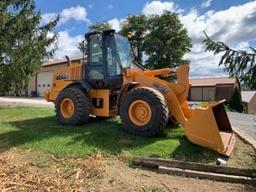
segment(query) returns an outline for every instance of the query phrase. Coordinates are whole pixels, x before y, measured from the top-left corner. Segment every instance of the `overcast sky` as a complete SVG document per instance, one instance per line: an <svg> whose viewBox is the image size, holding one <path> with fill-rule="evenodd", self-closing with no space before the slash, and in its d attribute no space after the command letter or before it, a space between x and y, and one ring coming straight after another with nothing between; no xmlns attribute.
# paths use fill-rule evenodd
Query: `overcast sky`
<svg viewBox="0 0 256 192"><path fill-rule="evenodd" d="M50 0L36 0L37 9L40 9L42 13L42 23L46 23L56 17L57 14L60 14L61 18L56 30L59 34L58 46L59 48L56 53L55 58L62 58L66 55L75 56L80 54L77 45L82 39L84 34L88 31L88 25L97 22L108 21L112 26L116 30L120 29L120 23L128 14L140 14L142 13L146 15L159 14L166 10L174 12L178 14L181 21L187 29L189 34L193 41L193 48L185 57L191 61L191 66L190 77L205 77L224 76L226 75L220 67L218 67L219 56L214 56L209 52L205 52L202 40L204 37L203 31L206 31L209 36L216 40L224 41L233 48L242 49L248 49L249 46L256 47L256 0L252 1L246 0L177 0L167 1L131 0L127 1L115 0Z"/></svg>

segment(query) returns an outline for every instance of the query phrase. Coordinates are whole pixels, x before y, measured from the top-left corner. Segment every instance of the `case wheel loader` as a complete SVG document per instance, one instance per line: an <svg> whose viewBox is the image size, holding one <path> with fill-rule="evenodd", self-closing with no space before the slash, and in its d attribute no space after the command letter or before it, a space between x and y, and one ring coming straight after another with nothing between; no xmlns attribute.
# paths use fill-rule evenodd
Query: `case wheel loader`
<svg viewBox="0 0 256 192"><path fill-rule="evenodd" d="M185 130L185 134L189 141L193 143L216 151L226 156L230 156L235 144L235 137L223 105L224 101L220 101L212 105L202 108L192 109L188 104L187 99L189 88L189 65L182 65L177 69L171 69L167 68L154 70L144 70L133 61L134 45L129 39L118 34L113 30L109 30L102 32L98 31L90 32L85 35L86 47L86 63L79 65L70 65L55 72L53 78L52 89L45 92L45 100L55 103L56 111L56 118L58 122L64 125L80 125L88 122L90 115L101 117L114 117L119 115L124 129L131 133L143 136L153 136L159 134L162 128L166 126L170 118L180 123ZM174 74L178 77L175 82L167 82L158 76L167 77Z"/></svg>

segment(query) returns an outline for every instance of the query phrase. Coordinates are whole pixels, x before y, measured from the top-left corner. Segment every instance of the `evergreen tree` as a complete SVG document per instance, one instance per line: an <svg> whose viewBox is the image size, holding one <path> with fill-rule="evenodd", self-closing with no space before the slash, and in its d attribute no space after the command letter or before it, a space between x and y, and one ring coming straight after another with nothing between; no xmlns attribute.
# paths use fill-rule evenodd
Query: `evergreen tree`
<svg viewBox="0 0 256 192"><path fill-rule="evenodd" d="M18 95L20 94L22 90L26 88L30 79L40 68L42 60L46 57L52 57L56 48L56 44L51 50L50 48L55 42L57 38L57 33L50 33L54 28L58 21L58 17L54 20L43 26L40 25L41 13L35 9L35 4L34 0L13 0L11 1L1 1L0 4L0 55L0 93L4 94L8 94L9 91Z"/></svg>
<svg viewBox="0 0 256 192"><path fill-rule="evenodd" d="M243 104L242 102L240 89L237 88L237 86L234 90L233 95L231 99L228 103L228 107L229 107L234 110L238 112L243 112Z"/></svg>
<svg viewBox="0 0 256 192"><path fill-rule="evenodd" d="M256 89L256 49L250 47L250 52L245 51L241 50L236 50L232 49L224 43L219 41L215 42L205 33L206 37L203 42L206 46L206 51L211 51L215 54L217 54L221 53L222 55L220 62L219 60L219 65L223 65L225 68L224 70L229 73L230 76L238 78L243 84L251 89Z"/></svg>

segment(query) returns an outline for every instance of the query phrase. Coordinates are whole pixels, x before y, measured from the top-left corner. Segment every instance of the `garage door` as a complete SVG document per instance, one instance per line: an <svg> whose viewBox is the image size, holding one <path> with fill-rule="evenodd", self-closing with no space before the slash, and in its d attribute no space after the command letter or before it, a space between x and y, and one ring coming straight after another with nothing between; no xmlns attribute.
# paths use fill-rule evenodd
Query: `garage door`
<svg viewBox="0 0 256 192"><path fill-rule="evenodd" d="M213 87L203 87L203 101L214 101L215 99L215 88Z"/></svg>
<svg viewBox="0 0 256 192"><path fill-rule="evenodd" d="M45 72L39 72L37 76L37 93L39 96L43 96L45 90L50 89L52 84L53 71L49 71Z"/></svg>
<svg viewBox="0 0 256 192"><path fill-rule="evenodd" d="M202 87L191 87L190 93L191 95L191 101L202 101L203 100L202 95Z"/></svg>

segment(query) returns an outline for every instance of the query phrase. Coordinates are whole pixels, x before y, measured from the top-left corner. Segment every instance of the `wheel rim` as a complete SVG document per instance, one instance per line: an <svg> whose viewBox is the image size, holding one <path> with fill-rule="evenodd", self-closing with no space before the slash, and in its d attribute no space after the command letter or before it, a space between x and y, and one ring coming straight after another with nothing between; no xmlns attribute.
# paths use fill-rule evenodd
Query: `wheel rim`
<svg viewBox="0 0 256 192"><path fill-rule="evenodd" d="M143 126L147 124L150 120L152 116L152 113L150 105L145 101L143 100L135 100L137 101L133 101L129 107L128 111L130 120L135 124L139 126Z"/></svg>
<svg viewBox="0 0 256 192"><path fill-rule="evenodd" d="M73 116L74 112L74 104L72 100L68 98L66 98L61 102L60 109L62 114L64 118L71 118Z"/></svg>

